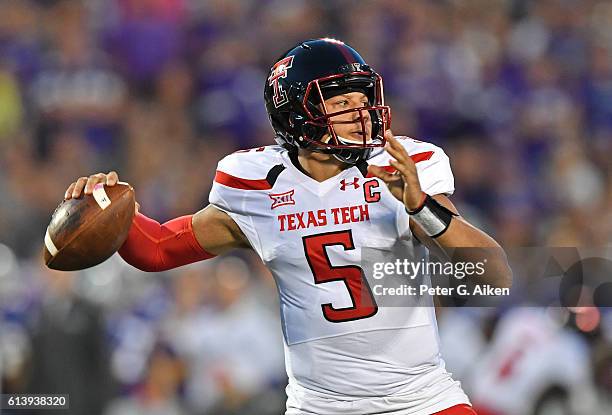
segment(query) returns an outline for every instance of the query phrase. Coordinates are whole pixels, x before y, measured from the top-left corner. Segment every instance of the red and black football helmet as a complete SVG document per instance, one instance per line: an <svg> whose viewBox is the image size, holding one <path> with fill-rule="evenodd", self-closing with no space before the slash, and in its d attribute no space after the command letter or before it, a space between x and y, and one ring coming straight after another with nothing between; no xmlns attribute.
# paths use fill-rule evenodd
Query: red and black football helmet
<svg viewBox="0 0 612 415"><path fill-rule="evenodd" d="M301 147L314 151L330 154L347 163L354 164L366 158L374 147L381 147L385 145L384 133L390 126L391 116L389 107L384 105L383 85L381 76L371 69L354 49L340 41L326 38L302 42L282 55L272 67L266 82L264 93L265 102L270 121L276 133L276 141L289 150ZM362 142L349 141L337 135L333 128L333 117L354 112L362 127ZM330 113L326 109L324 100L339 94L356 91L364 93L368 99L367 106ZM372 136L367 138L365 124L368 112L372 123Z"/></svg>

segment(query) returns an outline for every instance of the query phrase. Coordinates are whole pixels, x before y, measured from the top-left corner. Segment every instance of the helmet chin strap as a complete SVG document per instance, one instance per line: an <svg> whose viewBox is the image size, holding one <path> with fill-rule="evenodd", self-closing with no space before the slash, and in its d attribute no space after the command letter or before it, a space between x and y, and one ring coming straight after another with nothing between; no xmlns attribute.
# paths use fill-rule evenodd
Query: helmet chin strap
<svg viewBox="0 0 612 415"><path fill-rule="evenodd" d="M338 139L342 144L346 145L357 144L361 144L362 142L363 141L358 141L350 140L339 135L337 135ZM371 138L368 140L366 140L366 144L368 144L372 143L373 140Z"/></svg>
<svg viewBox="0 0 612 415"><path fill-rule="evenodd" d="M336 159L347 164L354 165L363 160L367 159L373 148L360 147L339 149L331 148L323 148L315 146L308 146L307 148L311 151L331 155ZM348 145L356 143L337 135L338 141L343 144ZM331 137L328 133L320 140L321 143L326 144L330 141Z"/></svg>
<svg viewBox="0 0 612 415"><path fill-rule="evenodd" d="M357 141L348 139L336 134L336 136L339 142L344 145L350 145L361 144L361 141ZM321 140L320 139L321 143L327 144L331 139L331 138L330 134L325 134ZM372 141L371 139L366 141L366 143L371 143Z"/></svg>
<svg viewBox="0 0 612 415"><path fill-rule="evenodd" d="M336 153L332 153L333 157L342 162L347 164L354 165L363 160L367 159L372 149L370 148L365 148L361 149L343 149Z"/></svg>
<svg viewBox="0 0 612 415"><path fill-rule="evenodd" d="M331 154L338 160L342 162L354 165L363 159L366 159L371 151L371 148L365 148L343 149L336 153ZM338 141L344 144L357 144L345 138L337 134Z"/></svg>
<svg viewBox="0 0 612 415"><path fill-rule="evenodd" d="M313 147L312 151L322 152L320 153L331 154L335 158L341 162L353 165L357 163L361 160L367 158L371 151L370 148L335 149L314 149ZM337 134L338 141L343 144L357 144ZM331 137L328 133L321 140L321 142L326 144L330 141Z"/></svg>

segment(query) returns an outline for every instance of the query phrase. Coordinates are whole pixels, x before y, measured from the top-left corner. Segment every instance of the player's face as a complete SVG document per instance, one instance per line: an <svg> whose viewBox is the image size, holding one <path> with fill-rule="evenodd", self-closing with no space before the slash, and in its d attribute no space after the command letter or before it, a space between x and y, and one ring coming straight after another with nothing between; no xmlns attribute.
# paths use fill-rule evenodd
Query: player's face
<svg viewBox="0 0 612 415"><path fill-rule="evenodd" d="M330 118L335 132L344 141L354 143L363 143L363 128L359 111L353 111ZM325 105L328 113L337 112L367 106L368 102L367 96L360 92L349 92L349 93L338 95L325 100ZM366 141L370 143L372 127L371 117L368 111L361 111L364 120ZM324 137L323 141L329 138Z"/></svg>

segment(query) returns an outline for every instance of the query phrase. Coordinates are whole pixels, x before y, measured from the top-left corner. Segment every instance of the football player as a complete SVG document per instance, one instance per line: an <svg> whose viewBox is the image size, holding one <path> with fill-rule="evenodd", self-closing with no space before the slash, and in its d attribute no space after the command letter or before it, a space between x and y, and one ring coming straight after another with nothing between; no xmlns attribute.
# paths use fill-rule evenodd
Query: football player
<svg viewBox="0 0 612 415"><path fill-rule="evenodd" d="M224 253L236 247L252 248L272 272L279 290L287 374L287 414L364 414L458 415L474 413L459 383L451 378L440 355L434 307L379 307L360 266L362 248L388 249L400 241L409 249L422 243L432 249L448 251L456 247L487 247L487 271L479 278L496 287L509 287L512 277L503 251L490 236L466 222L447 197L455 191L448 156L436 145L390 134L391 113L384 100L382 79L352 47L331 38L304 41L283 54L272 67L265 83L264 99L278 145L234 152L219 162L208 206L199 212L161 224L138 212L120 254L131 265L146 271L162 271ZM66 199L90 193L99 181L112 187L118 180L116 172L81 177L66 190Z"/></svg>

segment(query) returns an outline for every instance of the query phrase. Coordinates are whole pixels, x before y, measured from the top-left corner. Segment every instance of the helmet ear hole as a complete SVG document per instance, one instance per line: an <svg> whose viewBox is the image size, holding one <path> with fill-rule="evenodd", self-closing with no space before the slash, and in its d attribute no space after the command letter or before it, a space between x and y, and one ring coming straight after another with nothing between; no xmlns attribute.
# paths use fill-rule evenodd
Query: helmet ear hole
<svg viewBox="0 0 612 415"><path fill-rule="evenodd" d="M289 116L289 126L294 129L297 127L301 126L302 123L303 125L304 117L294 112L291 112Z"/></svg>
<svg viewBox="0 0 612 415"><path fill-rule="evenodd" d="M318 135L321 135L318 130L321 129L309 124L304 124L302 127L302 135L307 138L311 140L316 141L319 139Z"/></svg>
<svg viewBox="0 0 612 415"><path fill-rule="evenodd" d="M289 123L295 137L301 138L302 137L312 140L318 140L319 136L322 134L319 132L320 128L305 122L308 120L304 116L294 112L292 112L289 117Z"/></svg>

